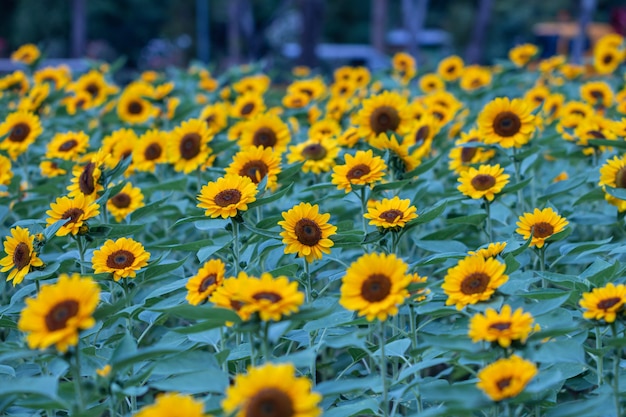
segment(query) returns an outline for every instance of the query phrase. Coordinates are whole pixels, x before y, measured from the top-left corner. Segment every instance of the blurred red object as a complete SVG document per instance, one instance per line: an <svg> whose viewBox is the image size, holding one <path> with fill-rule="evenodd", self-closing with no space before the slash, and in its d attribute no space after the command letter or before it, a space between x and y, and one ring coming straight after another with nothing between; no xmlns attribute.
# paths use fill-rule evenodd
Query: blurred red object
<svg viewBox="0 0 626 417"><path fill-rule="evenodd" d="M626 7L619 7L613 9L611 13L611 17L610 22L616 33L626 36Z"/></svg>

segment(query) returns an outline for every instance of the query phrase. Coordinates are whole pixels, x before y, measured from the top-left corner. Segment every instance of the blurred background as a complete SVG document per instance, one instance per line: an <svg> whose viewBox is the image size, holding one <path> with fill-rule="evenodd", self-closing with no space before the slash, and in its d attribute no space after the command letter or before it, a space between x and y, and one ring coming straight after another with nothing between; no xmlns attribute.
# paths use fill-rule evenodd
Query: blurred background
<svg viewBox="0 0 626 417"><path fill-rule="evenodd" d="M0 0L0 71L9 69L9 54L22 44L35 43L43 50L47 59L90 58L113 61L123 56L127 72L186 65L195 60L209 63L212 69L218 72L233 64L260 62L266 70L289 68L297 64L332 68L344 64L363 64L375 69L388 65L389 54L404 49L417 57L420 67L432 67L443 55L458 54L470 63L489 64L506 57L508 50L516 44L530 42L541 45L543 57L559 53L568 54L573 52L581 23L586 28L580 37L582 54L598 37L611 32L626 34L626 1L619 0L157 0Z"/></svg>

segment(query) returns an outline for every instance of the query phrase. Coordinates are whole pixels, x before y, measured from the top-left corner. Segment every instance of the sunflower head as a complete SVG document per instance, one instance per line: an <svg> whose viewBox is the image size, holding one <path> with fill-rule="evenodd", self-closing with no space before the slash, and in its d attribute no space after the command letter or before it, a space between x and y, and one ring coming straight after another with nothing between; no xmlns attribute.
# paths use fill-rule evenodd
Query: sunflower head
<svg viewBox="0 0 626 417"><path fill-rule="evenodd" d="M239 212L248 210L248 204L256 201L257 186L249 177L230 174L227 175L202 187L200 194L197 198L199 202L197 206L206 210L204 214L213 218L220 217L225 218L238 216Z"/></svg>
<svg viewBox="0 0 626 417"><path fill-rule="evenodd" d="M119 281L122 278L134 278L138 270L147 265L150 257L150 253L146 252L142 244L130 238L121 238L115 241L108 239L100 249L94 251L92 260L92 264L95 274L102 273L112 273L115 281Z"/></svg>
<svg viewBox="0 0 626 417"><path fill-rule="evenodd" d="M239 138L239 144L241 149L246 149L250 147L260 147L271 148L280 153L284 151L291 140L291 134L289 128L279 117L270 113L266 113L250 120L243 126L241 134Z"/></svg>
<svg viewBox="0 0 626 417"><path fill-rule="evenodd" d="M33 44L24 44L11 54L11 60L29 65L33 65L37 61L41 55L41 53L37 46Z"/></svg>
<svg viewBox="0 0 626 417"><path fill-rule="evenodd" d="M509 52L509 59L518 67L522 67L526 65L538 52L538 46L531 44L523 44L513 47Z"/></svg>
<svg viewBox="0 0 626 417"><path fill-rule="evenodd" d="M0 124L0 137L4 136L4 140L0 144L0 149L6 150L9 154L11 158L15 160L18 156L25 152L28 147L35 142L35 141L43 131L39 117L32 113L25 111L18 111L7 116L3 123Z"/></svg>
<svg viewBox="0 0 626 417"><path fill-rule="evenodd" d="M477 169L471 167L466 171L461 172L458 180L461 184L456 188L467 196L473 199L479 199L483 198L490 202L494 199L495 195L501 192L504 187L508 183L509 175L504 173L504 169L498 164L494 165L482 165Z"/></svg>
<svg viewBox="0 0 626 417"><path fill-rule="evenodd" d="M323 253L330 254L330 249L335 243L329 238L336 233L337 227L329 224L330 214L320 214L318 205L312 205L308 203L300 203L286 212L281 213L284 220L277 222L283 229L282 235L286 254L295 253L299 256L304 257L307 262L322 258Z"/></svg>
<svg viewBox="0 0 626 417"><path fill-rule="evenodd" d="M290 152L287 157L289 163L304 162L302 168L303 172L312 172L316 174L329 171L335 164L335 160L340 150L335 139L324 137L311 139L307 141L290 147Z"/></svg>
<svg viewBox="0 0 626 417"><path fill-rule="evenodd" d="M456 55L452 55L443 59L439 62L437 72L440 77L447 81L454 81L458 79L461 75L463 71L464 67L464 62L462 58Z"/></svg>
<svg viewBox="0 0 626 417"><path fill-rule="evenodd" d="M119 192L108 199L106 207L109 212L114 216L116 221L120 222L130 214L137 209L144 206L143 198L144 198L140 188L134 187L130 182L125 184L123 188Z"/></svg>
<svg viewBox="0 0 626 417"><path fill-rule="evenodd" d="M382 179L385 173L387 166L381 157L374 156L372 150L366 151L357 151L355 155L345 154L345 164L333 167L332 182L337 185L338 189L344 189L348 194L352 189L352 185L372 185Z"/></svg>
<svg viewBox="0 0 626 417"><path fill-rule="evenodd" d="M378 95L369 98L363 101L363 106L356 116L356 121L359 126L360 134L368 139L376 137L381 133L385 133L389 131L398 134L406 133L413 121L409 111L407 100L397 92L392 92L386 91Z"/></svg>
<svg viewBox="0 0 626 417"><path fill-rule="evenodd" d="M226 265L219 259L208 260L198 271L199 272L188 280L186 285L187 293L186 300L192 305L197 305L206 300L207 300L216 289L221 286L224 280Z"/></svg>
<svg viewBox="0 0 626 417"><path fill-rule="evenodd" d="M531 114L531 110L524 100L518 99L509 100L506 96L495 99L486 105L479 115L477 121L480 133L484 138L484 142L488 144L500 144L503 148L520 147L529 141L535 129L534 121L535 117Z"/></svg>
<svg viewBox="0 0 626 417"><path fill-rule="evenodd" d="M587 319L599 320L603 320L609 323L613 323L626 302L626 286L623 284L617 284L610 283L603 287L594 289L590 292L583 293L579 304L585 311L582 316Z"/></svg>
<svg viewBox="0 0 626 417"><path fill-rule="evenodd" d="M482 369L477 375L479 380L477 386L494 401L500 401L507 398L511 398L516 396L523 391L526 386L537 373L537 368L533 363L523 359L515 355L510 356L512 357L500 359Z"/></svg>
<svg viewBox="0 0 626 417"><path fill-rule="evenodd" d="M46 220L48 226L49 226L60 220L66 220L62 227L56 233L57 236L64 236L70 234L74 235L79 234L86 221L98 215L100 206L94 201L87 199L84 195L80 194L73 198L70 198L65 196L57 198L55 202L51 203L50 208L46 213L49 217Z"/></svg>
<svg viewBox="0 0 626 417"><path fill-rule="evenodd" d="M370 220L369 224L385 229L398 230L402 228L410 221L418 217L416 213L417 210L415 206L411 205L410 200L406 199L402 200L397 196L391 199L385 199L376 202L368 208L368 212L364 214L365 218Z"/></svg>
<svg viewBox="0 0 626 417"><path fill-rule="evenodd" d="M31 271L33 267L40 267L44 265L42 261L38 257L33 244L35 239L35 235L30 235L29 230L18 226L10 230L11 236L8 235L4 243L4 249L6 256L0 260L1 271L4 272L10 271L5 280L12 281L14 286L22 282L27 273Z"/></svg>
<svg viewBox="0 0 626 417"><path fill-rule="evenodd" d="M565 229L569 223L565 218L558 215L551 207L540 210L536 207L532 213L525 213L519 217L519 221L516 223L518 227L515 231L519 234L526 240L532 237L530 245L541 249L545 245L545 240Z"/></svg>
<svg viewBox="0 0 626 417"><path fill-rule="evenodd" d="M234 155L231 164L226 169L226 174L229 174L248 177L253 183L258 184L267 176L267 188L271 189L275 189L277 185L277 175L281 172L280 163L280 155L271 148L253 146Z"/></svg>
<svg viewBox="0 0 626 417"><path fill-rule="evenodd" d="M486 259L489 258L494 258L502 254L502 253L506 247L506 242L494 242L496 243L491 243L485 248L478 249L477 251L472 251L468 252L468 255L475 256L481 256Z"/></svg>
<svg viewBox="0 0 626 417"><path fill-rule="evenodd" d="M169 138L167 147L169 156L169 162L173 164L176 171L187 174L197 169L206 162L212 149L207 144L214 138L204 120L196 119L189 119L174 129Z"/></svg>
<svg viewBox="0 0 626 417"><path fill-rule="evenodd" d="M251 278L244 290L242 296L244 304L240 311L240 316L248 318L253 314L258 313L259 317L262 321L278 321L283 317L291 314L297 312L304 301L304 294L298 290L298 283L289 281L287 277L281 276L274 278L270 273L263 273L260 278Z"/></svg>
<svg viewBox="0 0 626 417"><path fill-rule="evenodd" d="M177 415L188 417L207 417L204 413L204 403L195 399L190 395L175 393L164 393L157 396L154 404L144 406L133 417L161 417Z"/></svg>
<svg viewBox="0 0 626 417"><path fill-rule="evenodd" d="M514 340L524 343L533 329L533 318L531 314L526 312L519 308L513 312L510 305L504 305L499 313L491 308L486 309L485 314L476 313L470 320L469 330L468 334L474 343L482 341L493 342L497 342L502 348L508 348Z"/></svg>

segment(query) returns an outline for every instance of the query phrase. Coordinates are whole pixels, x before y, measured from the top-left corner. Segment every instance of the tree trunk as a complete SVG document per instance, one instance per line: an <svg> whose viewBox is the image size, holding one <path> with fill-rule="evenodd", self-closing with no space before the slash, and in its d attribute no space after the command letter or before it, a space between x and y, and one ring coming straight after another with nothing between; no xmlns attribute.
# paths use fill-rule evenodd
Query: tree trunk
<svg viewBox="0 0 626 417"><path fill-rule="evenodd" d="M71 53L73 58L80 58L84 56L86 50L87 30L87 9L86 0L72 0L72 18L71 41Z"/></svg>
<svg viewBox="0 0 626 417"><path fill-rule="evenodd" d="M385 36L386 34L388 2L387 0L371 0L370 32L370 41L373 48L381 53L385 53Z"/></svg>
<svg viewBox="0 0 626 417"><path fill-rule="evenodd" d="M575 39L573 40L572 51L572 61L576 64L582 64L586 35L586 30L588 25L591 21L597 4L596 0L581 0L580 3L579 32Z"/></svg>
<svg viewBox="0 0 626 417"><path fill-rule="evenodd" d="M493 0L480 0L471 40L466 51L466 61L470 64L479 63L483 57L484 51L483 44L484 46L487 31L490 20Z"/></svg>
<svg viewBox="0 0 626 417"><path fill-rule="evenodd" d="M314 67L318 65L318 59L315 52L316 47L322 35L324 5L322 0L300 0L300 8L303 20L301 38L301 54L299 60L299 64Z"/></svg>

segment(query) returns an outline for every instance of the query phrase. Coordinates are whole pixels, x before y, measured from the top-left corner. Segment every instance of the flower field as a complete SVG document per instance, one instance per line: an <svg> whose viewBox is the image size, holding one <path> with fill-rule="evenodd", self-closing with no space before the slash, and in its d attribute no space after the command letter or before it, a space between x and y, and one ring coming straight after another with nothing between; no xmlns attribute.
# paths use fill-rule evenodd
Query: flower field
<svg viewBox="0 0 626 417"><path fill-rule="evenodd" d="M326 77L304 67L270 77L254 65L237 67L217 75L200 66L143 73L125 87L113 83L114 65L96 63L85 74L73 74L67 67L42 67L39 49L27 44L12 54L23 68L0 78L0 215L3 246L0 263L4 283L0 301L0 414L14 416L210 416L265 417L436 416L581 417L624 415L626 326L625 244L626 180L626 42L619 35L604 36L581 67L560 56L540 60L535 45L520 45L493 67L466 65L460 57L447 57L428 73L403 52L393 56L391 69L376 74L362 67L341 67Z"/></svg>

